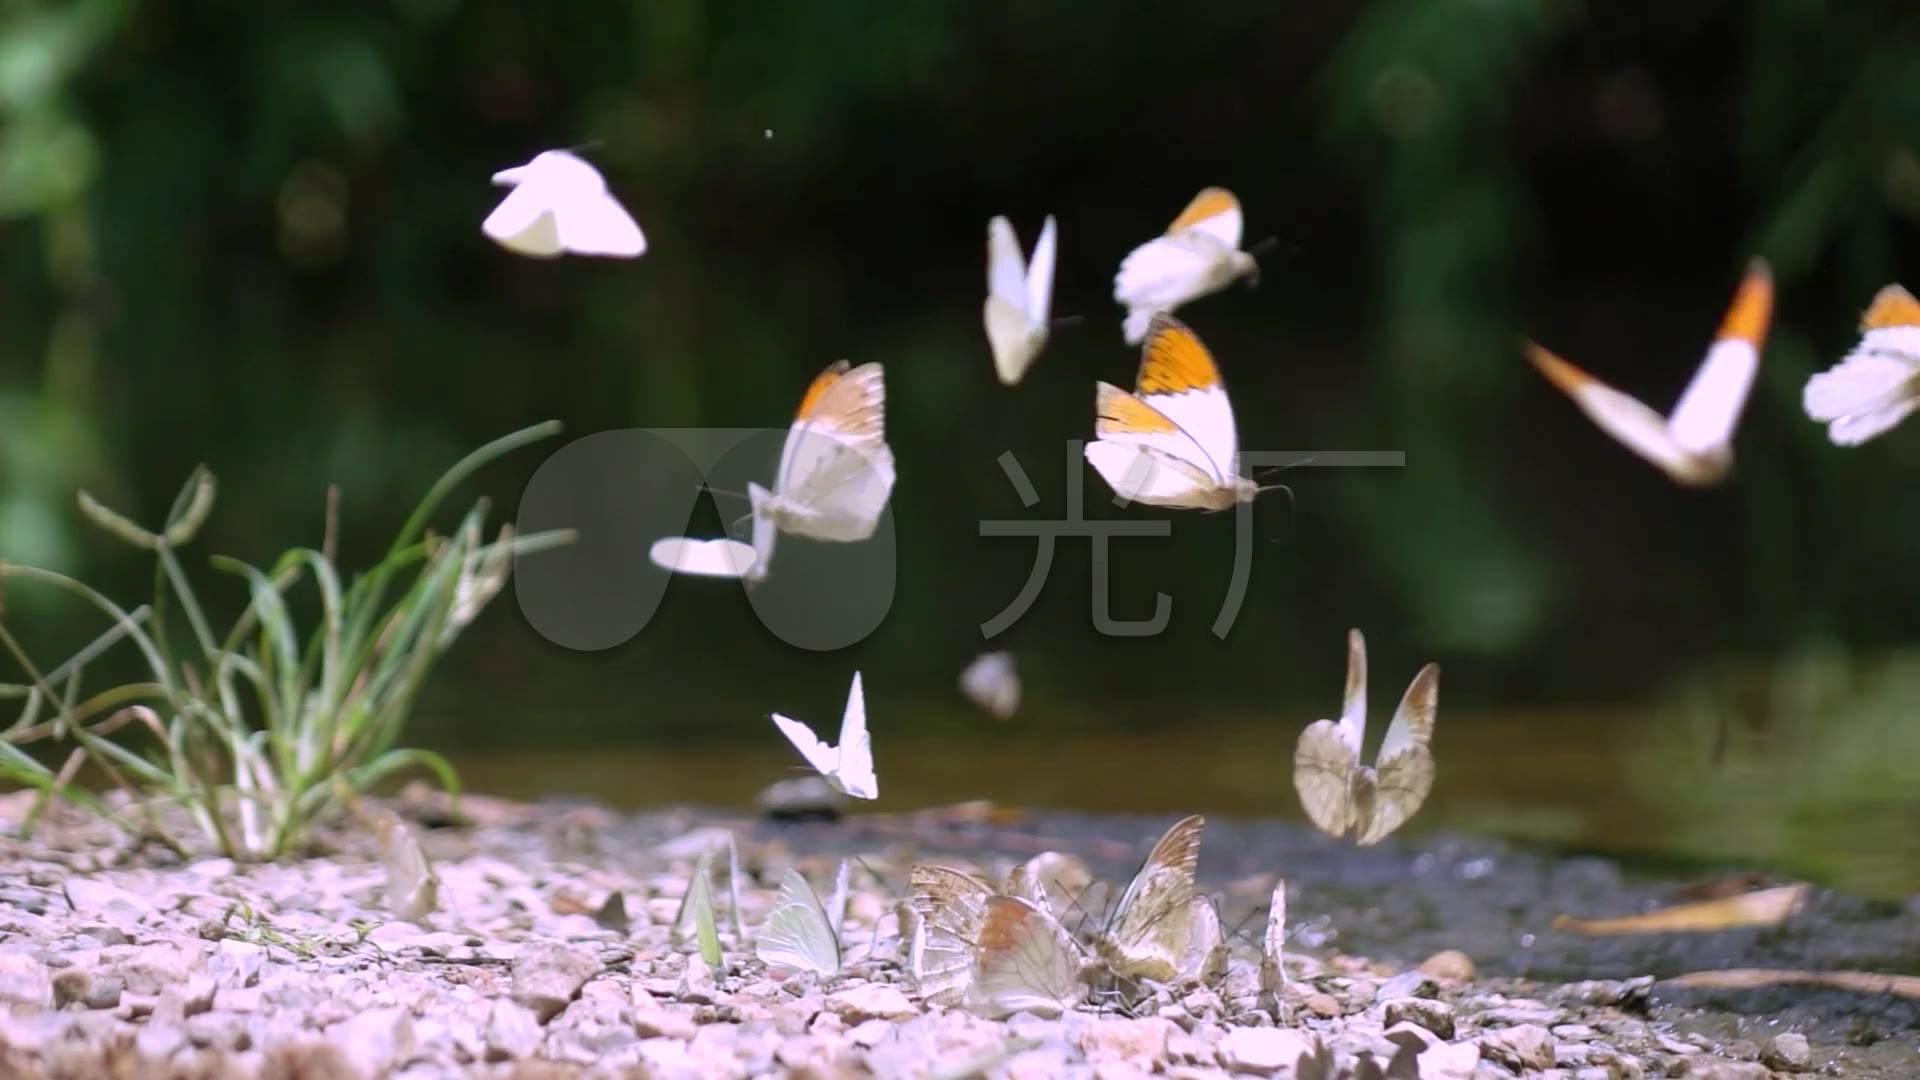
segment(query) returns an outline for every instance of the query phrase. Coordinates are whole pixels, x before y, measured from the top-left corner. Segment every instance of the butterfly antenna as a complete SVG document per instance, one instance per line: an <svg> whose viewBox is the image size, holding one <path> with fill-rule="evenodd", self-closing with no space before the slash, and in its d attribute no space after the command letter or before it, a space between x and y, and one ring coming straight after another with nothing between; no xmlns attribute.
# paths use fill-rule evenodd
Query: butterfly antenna
<svg viewBox="0 0 1920 1080"><path fill-rule="evenodd" d="M1065 326L1078 325L1086 321L1087 316L1083 315L1070 315L1068 316L1059 316L1052 319L1049 325L1052 327L1061 327Z"/></svg>
<svg viewBox="0 0 1920 1080"><path fill-rule="evenodd" d="M597 149L605 146L607 142L606 137L594 137L566 148L569 153L575 153L586 150Z"/></svg>
<svg viewBox="0 0 1920 1080"><path fill-rule="evenodd" d="M1265 253L1273 250L1278 247L1281 239L1277 236L1270 236L1245 249L1248 254L1256 258Z"/></svg>

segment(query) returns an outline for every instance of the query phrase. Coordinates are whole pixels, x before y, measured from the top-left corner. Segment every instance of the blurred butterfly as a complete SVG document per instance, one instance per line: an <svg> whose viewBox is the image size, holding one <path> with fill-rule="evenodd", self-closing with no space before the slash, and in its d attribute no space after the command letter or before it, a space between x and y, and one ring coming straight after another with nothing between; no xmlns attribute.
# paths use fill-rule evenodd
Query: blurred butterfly
<svg viewBox="0 0 1920 1080"><path fill-rule="evenodd" d="M984 309L984 322L998 378L1005 385L1017 384L1047 342L1056 250L1056 220L1049 214L1034 249L1031 265L1024 258L1011 225L1006 217L996 215L988 225L988 293Z"/></svg>
<svg viewBox="0 0 1920 1080"><path fill-rule="evenodd" d="M738 578L751 576L758 561L754 548L747 544L729 539L700 539L684 537L667 537L657 541L650 547L649 556L653 563L670 572L696 575Z"/></svg>
<svg viewBox="0 0 1920 1080"><path fill-rule="evenodd" d="M1094 935L1094 948L1110 972L1119 977L1165 982L1175 980L1187 964L1194 931L1194 873L1197 863L1204 818L1195 814L1176 823L1161 837L1128 887L1105 927Z"/></svg>
<svg viewBox="0 0 1920 1080"><path fill-rule="evenodd" d="M385 874L387 905L395 916L403 920L418 922L438 908L438 878L412 829L394 814L382 811L375 824L378 854Z"/></svg>
<svg viewBox="0 0 1920 1080"><path fill-rule="evenodd" d="M508 250L531 257L554 258L566 251L578 255L634 257L646 251L646 241L637 223L608 192L605 182L596 168L568 151L556 150L541 153L525 165L494 173L493 183L514 188L482 224L484 233Z"/></svg>
<svg viewBox="0 0 1920 1080"><path fill-rule="evenodd" d="M1082 957L1078 945L1043 902L995 891L986 881L950 867L920 864L910 871L913 907L920 920L913 951L913 973L923 998L935 1003L958 1004L977 1014L993 1019L1024 1010L1051 1017L1073 1007L1085 990L1080 975Z"/></svg>
<svg viewBox="0 0 1920 1080"><path fill-rule="evenodd" d="M817 376L804 396L783 447L772 491L750 482L755 560L749 579L765 577L778 531L829 541L851 542L870 538L887 503L896 478L893 456L885 440L883 366L875 362L853 367L841 359Z"/></svg>
<svg viewBox="0 0 1920 1080"><path fill-rule="evenodd" d="M1219 290L1245 275L1257 278L1258 268L1252 254L1239 250L1244 219L1235 195L1223 188L1209 187L1200 192L1171 224L1164 235L1137 247L1123 261L1114 282L1114 300L1129 309L1122 328L1127 344L1136 344L1148 332L1150 320L1156 312L1170 312L1179 306Z"/></svg>
<svg viewBox="0 0 1920 1080"><path fill-rule="evenodd" d="M861 676L857 671L853 678L841 726L838 747L822 743L807 725L777 713L770 717L781 731L803 755L811 766L818 771L839 791L856 798L872 799L877 797L877 778L874 771Z"/></svg>
<svg viewBox="0 0 1920 1080"><path fill-rule="evenodd" d="M1766 261L1753 259L1712 346L1669 419L1628 395L1614 389L1537 344L1524 343L1531 362L1605 432L1660 468L1679 484L1698 487L1711 486L1723 480L1733 464L1731 439L1752 385L1771 317L1774 290Z"/></svg>
<svg viewBox="0 0 1920 1080"><path fill-rule="evenodd" d="M1006 652L994 652L980 655L962 671L959 680L960 688L975 705L1002 721L1011 718L1018 709L1021 698L1022 687L1012 656Z"/></svg>
<svg viewBox="0 0 1920 1080"><path fill-rule="evenodd" d="M1096 440L1084 446L1087 459L1121 498L1153 505L1218 510L1255 498L1260 488L1236 472L1238 449L1233 413L1212 356L1191 329L1165 313L1155 315L1145 343L1133 394L1105 382L1096 383Z"/></svg>
<svg viewBox="0 0 1920 1080"><path fill-rule="evenodd" d="M757 935L754 954L770 968L810 972L824 979L839 975L841 965L839 937L821 900L797 870L789 868L784 875L773 909Z"/></svg>
<svg viewBox="0 0 1920 1080"><path fill-rule="evenodd" d="M709 965L718 968L723 959L718 938L710 884L714 852L707 851L697 859L670 934L676 944L695 942L702 959Z"/></svg>
<svg viewBox="0 0 1920 1080"><path fill-rule="evenodd" d="M1372 768L1358 764L1366 725L1366 659L1364 637L1357 629L1349 631L1347 683L1341 720L1321 720L1309 726L1298 740L1294 762L1294 783L1308 816L1319 829L1337 838L1353 831L1360 845L1373 845L1399 827L1416 812L1431 790L1436 770L1429 748L1435 725L1439 674L1438 664L1427 663L1413 679L1386 733Z"/></svg>
<svg viewBox="0 0 1920 1080"><path fill-rule="evenodd" d="M1862 341L1832 369L1812 376L1804 390L1803 405L1810 418L1828 424L1830 441L1839 446L1856 446L1895 427L1920 405L1920 302L1897 283L1882 288L1861 320Z"/></svg>

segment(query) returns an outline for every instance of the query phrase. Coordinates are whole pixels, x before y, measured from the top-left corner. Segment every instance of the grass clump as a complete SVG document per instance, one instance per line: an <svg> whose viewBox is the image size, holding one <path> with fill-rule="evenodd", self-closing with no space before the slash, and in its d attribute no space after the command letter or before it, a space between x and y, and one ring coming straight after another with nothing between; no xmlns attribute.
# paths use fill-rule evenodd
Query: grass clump
<svg viewBox="0 0 1920 1080"><path fill-rule="evenodd" d="M515 556L569 542L571 533L553 532L521 537L504 524L491 542L483 536L488 503L478 499L446 536L433 535L426 523L453 489L483 464L561 430L553 421L503 436L461 459L430 488L378 563L344 583L333 553L337 492L330 492L327 534L320 549L294 548L265 569L217 555L210 566L243 581L250 600L224 634L215 634L179 557L213 510L216 481L203 467L189 479L160 529L150 531L80 493L83 514L111 534L155 556L152 602L129 610L76 579L37 567L0 564L0 587L32 581L62 589L107 615L112 625L87 648L54 670L41 673L0 616L0 647L26 673L23 682L0 684L0 697L23 701L19 717L0 734L0 778L40 791L27 825L56 794L185 855L189 849L160 811L177 807L222 855L247 860L275 859L299 844L309 825L347 798L406 768L425 768L457 794L458 776L439 754L397 745L409 712L434 663L505 584ZM82 696L81 669L123 640L138 649L146 678ZM88 762L131 796L132 818L72 781ZM311 588L318 603L317 623L302 629L289 604L296 588ZM71 748L57 770L23 748L40 741ZM151 745L137 751L119 736L126 729L151 735ZM188 633L179 639L169 630L175 608Z"/></svg>

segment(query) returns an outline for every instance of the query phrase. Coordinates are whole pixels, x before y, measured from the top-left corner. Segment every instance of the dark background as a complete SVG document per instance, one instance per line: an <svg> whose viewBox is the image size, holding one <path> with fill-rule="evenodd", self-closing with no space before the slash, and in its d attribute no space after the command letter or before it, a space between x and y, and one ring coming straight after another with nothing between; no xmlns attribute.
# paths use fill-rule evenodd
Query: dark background
<svg viewBox="0 0 1920 1080"><path fill-rule="evenodd" d="M887 364L900 569L896 602L877 634L841 655L782 645L726 583L677 582L648 630L619 650L577 655L540 640L505 595L449 656L418 716L423 741L528 758L712 736L768 749L770 708L832 725L852 667L863 668L883 754L887 738L1024 739L1076 732L1292 731L1336 707L1344 630L1362 626L1373 647L1376 725L1422 661L1444 664L1441 750L1479 724L1493 779L1538 772L1537 748L1638 745L1667 790L1694 789L1720 758L1646 739L1675 726L1778 762L1782 729L1848 757L1811 788L1909 792L1904 760L1920 685L1904 658L1920 630L1920 427L1841 451L1799 409L1801 387L1854 344L1858 315L1881 284L1920 277L1920 12L1909 3L1554 3L1537 0L1024 4L985 0L683 0L212 5L85 1L8 7L0 30L0 555L81 575L131 603L144 594L151 567L75 514L75 488L153 523L196 462L212 466L223 493L197 548L260 562L319 537L326 484L342 484L346 566L374 558L430 480L473 444L548 417L577 434L632 426L781 426L813 373L837 357ZM1119 545L1115 615L1144 618L1158 589L1176 599L1168 634L1122 641L1091 631L1087 541L1064 540L1042 599L1002 640L1022 657L1029 704L1012 729L989 728L953 692L953 678L1028 574L1033 542L978 537L980 519L1062 517L1064 439L1089 437L1093 380L1131 380L1110 284L1120 259L1211 183L1241 197L1249 244L1274 236L1258 289L1235 288L1182 310L1219 358L1248 449L1404 449L1406 469L1291 471L1293 497L1263 496L1247 605L1224 643L1209 632L1231 567L1233 516L1115 510L1089 469L1088 514L1173 519L1173 539ZM1597 431L1523 361L1514 341L1527 333L1663 410L1690 378L1750 254L1773 261L1777 314L1726 487L1685 491ZM544 149L585 146L652 244L643 259L532 261L503 252L478 227L501 194L488 177ZM980 325L984 223L1000 212L1030 246L1046 213L1060 220L1056 313L1071 316L1020 388L996 384ZM19 588L7 616L51 657L99 630L76 606ZM490 468L473 484L508 515L551 442ZM1024 512L994 461L1016 452L1044 499ZM712 536L747 508L724 497L692 530ZM1271 761L1271 813L1294 813L1283 759ZM1808 664L1840 674L1817 695L1792 696ZM1914 804L1862 812L1904 828ZM1619 774L1592 798L1636 789Z"/></svg>

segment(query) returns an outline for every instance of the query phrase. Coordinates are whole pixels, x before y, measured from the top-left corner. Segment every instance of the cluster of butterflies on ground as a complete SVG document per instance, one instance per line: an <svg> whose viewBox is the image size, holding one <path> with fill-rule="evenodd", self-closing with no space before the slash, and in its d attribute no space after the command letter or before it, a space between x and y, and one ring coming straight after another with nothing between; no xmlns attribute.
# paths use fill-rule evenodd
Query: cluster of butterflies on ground
<svg viewBox="0 0 1920 1080"><path fill-rule="evenodd" d="M922 999L995 1019L1021 1012L1056 1016L1101 993L1123 1004L1139 999L1143 990L1175 983L1218 984L1230 976L1229 941L1213 903L1196 889L1195 878L1204 819L1194 815L1176 823L1159 839L1109 915L1091 929L1092 918L1073 931L1061 920L1089 891L1092 881L1079 859L1050 850L1014 867L1001 885L951 865L919 864L909 870L910 898L901 913L906 967ZM795 868L785 871L773 908L752 937L754 955L775 972L801 972L826 981L843 974L843 940L852 863L843 860L826 901ZM710 966L723 963L712 893L715 851L700 856L672 928L676 943L695 946ZM1283 880L1274 886L1257 978L1260 993L1276 1018L1283 1014L1286 885ZM729 837L727 852L733 938L744 946L749 937L741 915L739 853Z"/></svg>
<svg viewBox="0 0 1920 1080"><path fill-rule="evenodd" d="M1171 311L1259 272L1252 252L1240 249L1243 215L1235 195L1218 187L1202 190L1164 232L1126 255L1114 280L1114 299L1126 309L1123 336L1143 349L1133 392L1096 382L1095 437L1084 454L1122 501L1214 511L1252 500L1263 489L1239 474L1234 415L1212 354ZM839 361L822 372L805 392L785 440L771 489L750 483L752 541L666 537L651 545L650 559L671 572L764 581L778 533L849 543L871 537L896 482L893 456L885 438L883 367ZM1602 429L1685 486L1707 486L1723 481L1733 465L1732 436L1754 381L1774 306L1771 269L1758 258L1750 264L1708 353L1670 415L1662 415L1535 343L1525 344L1530 361ZM1321 720L1304 731L1295 753L1295 784L1310 818L1324 831L1370 845L1393 831L1417 810L1433 784L1431 741L1438 693L1438 666L1423 667L1401 702L1372 768L1359 764L1365 725L1365 648L1358 630L1350 632L1346 702L1339 720ZM513 252L550 259L563 253L633 257L646 251L644 236L592 166L567 151L550 151L493 178L514 188L483 224L483 232ZM1862 319L1860 343L1830 370L1814 375L1805 388L1804 408L1838 445L1856 445L1893 428L1920 405L1920 302L1897 284L1881 289ZM1018 383L1048 341L1057 246L1057 223L1048 216L1028 262L1007 219L997 216L988 224L985 328L998 378L1007 386ZM771 719L813 766L845 795L878 797L860 675L855 673L837 747L822 742L806 725L775 713ZM1010 656L983 655L961 675L961 687L984 708L1004 718L1018 707L1019 686Z"/></svg>

